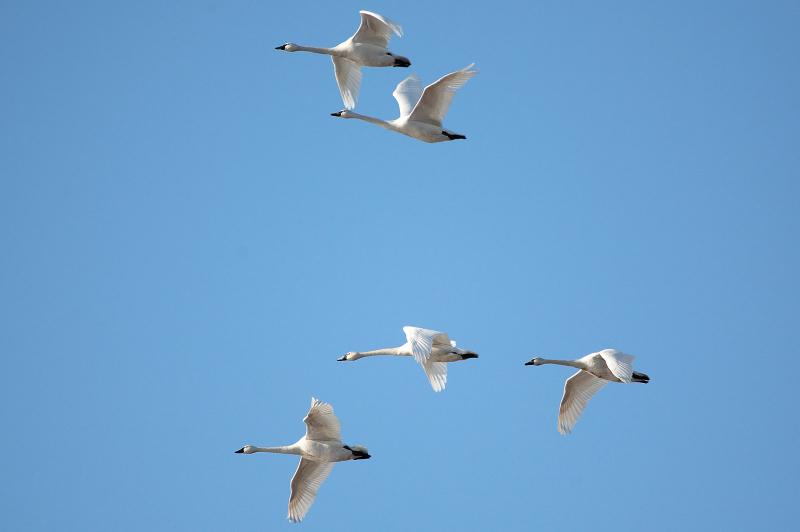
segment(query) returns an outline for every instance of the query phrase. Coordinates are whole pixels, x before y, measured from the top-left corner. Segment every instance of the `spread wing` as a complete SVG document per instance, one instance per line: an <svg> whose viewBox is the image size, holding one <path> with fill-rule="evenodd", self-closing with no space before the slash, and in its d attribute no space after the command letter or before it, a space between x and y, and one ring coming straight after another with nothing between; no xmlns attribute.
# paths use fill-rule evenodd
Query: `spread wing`
<svg viewBox="0 0 800 532"><path fill-rule="evenodd" d="M446 75L425 88L419 100L410 114L409 119L416 121L428 123L441 128L442 121L448 110L456 90L463 86L478 71L470 70L475 64L471 64L463 69Z"/></svg>
<svg viewBox="0 0 800 532"><path fill-rule="evenodd" d="M361 70L359 65L349 59L332 56L332 60L334 67L335 75L337 83L343 103L346 109L353 109L357 102L361 81Z"/></svg>
<svg viewBox="0 0 800 532"><path fill-rule="evenodd" d="M613 349L606 349L598 353L603 359L611 372L621 381L625 383L630 383L632 379L632 372L633 374L632 363L635 357L634 357Z"/></svg>
<svg viewBox="0 0 800 532"><path fill-rule="evenodd" d="M317 399L312 398L311 406L304 420L307 427L306 438L315 441L335 441L337 442L341 440L340 431L340 423L333 410L332 406Z"/></svg>
<svg viewBox="0 0 800 532"><path fill-rule="evenodd" d="M558 419L558 429L561 434L569 434L579 418L584 408L593 395L603 387L608 381L598 378L582 370L580 370L565 382L564 393L561 401Z"/></svg>
<svg viewBox="0 0 800 532"><path fill-rule="evenodd" d="M409 115L420 98L422 94L422 89L419 77L414 73L398 84L392 94L398 103L400 111L400 116L405 116Z"/></svg>
<svg viewBox="0 0 800 532"><path fill-rule="evenodd" d="M447 378L447 364L443 362L431 362L430 360L426 360L422 365L423 368L427 376L434 391L439 392L445 389Z"/></svg>
<svg viewBox="0 0 800 532"><path fill-rule="evenodd" d="M353 42L358 43L372 44L387 49L392 33L402 37L402 29L399 25L380 15L369 11L360 10L361 22L357 31L351 38Z"/></svg>
<svg viewBox="0 0 800 532"><path fill-rule="evenodd" d="M297 469L291 481L291 491L288 506L288 519L293 522L298 522L302 520L314 502L318 489L326 479L332 470L334 463L312 461L305 458L301 458Z"/></svg>
<svg viewBox="0 0 800 532"><path fill-rule="evenodd" d="M429 359L434 344L438 345L444 342L449 346L449 340L446 334L438 331L409 326L404 326L403 330L410 345L413 356L418 363L422 364Z"/></svg>

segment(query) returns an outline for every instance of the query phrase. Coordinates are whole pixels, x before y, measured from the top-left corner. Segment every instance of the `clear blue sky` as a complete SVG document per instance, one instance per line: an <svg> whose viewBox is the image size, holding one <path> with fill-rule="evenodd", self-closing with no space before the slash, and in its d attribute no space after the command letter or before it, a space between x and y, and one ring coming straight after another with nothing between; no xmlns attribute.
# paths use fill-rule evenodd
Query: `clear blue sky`
<svg viewBox="0 0 800 532"><path fill-rule="evenodd" d="M526 3L450 2L5 2L0 5L0 181L0 422L0 528L7 530L490 530L789 530L796 526L794 507L800 470L797 389L800 151L800 5L796 2L534 2ZM365 70L358 111L390 119L398 113L390 91L410 71L428 81L475 61L481 72L458 93L445 124L469 140L431 146L366 124L329 117L342 107L327 57L273 51L286 41L330 47L354 33L361 7L401 22L407 34L390 48L412 59L413 68ZM335 405L347 442L368 444L374 459L337 465L302 526L284 520L295 457L233 454L243 443L282 444L296 441L312 394ZM533 355L576 357L609 346L637 355L636 368L652 376L650 385L609 385L596 396L569 438L556 433L556 414L567 368L522 366ZM411 360L370 359L346 365L335 360L346 351L398 345L406 323L443 330L481 357L451 367L447 391L436 395Z"/></svg>

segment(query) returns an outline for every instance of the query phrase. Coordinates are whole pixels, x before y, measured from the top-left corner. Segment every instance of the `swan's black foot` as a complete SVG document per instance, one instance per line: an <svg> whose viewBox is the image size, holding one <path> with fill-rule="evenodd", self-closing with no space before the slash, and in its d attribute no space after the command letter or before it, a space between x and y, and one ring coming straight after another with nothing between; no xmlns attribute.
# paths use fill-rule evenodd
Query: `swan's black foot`
<svg viewBox="0 0 800 532"><path fill-rule="evenodd" d="M474 358L479 358L477 353L473 353L469 352L471 353L467 353L461 354L461 356L462 360Z"/></svg>
<svg viewBox="0 0 800 532"><path fill-rule="evenodd" d="M449 140L466 139L466 136L458 134L450 133L444 130L442 132L443 135L447 136Z"/></svg>
<svg viewBox="0 0 800 532"><path fill-rule="evenodd" d="M650 379L648 375L641 373L637 372L633 372L632 377L633 382L646 383L648 383Z"/></svg>
<svg viewBox="0 0 800 532"><path fill-rule="evenodd" d="M343 448L350 451L354 456L353 460L367 459L371 458L371 455L366 452L359 450L355 450L350 447L346 445Z"/></svg>
<svg viewBox="0 0 800 532"><path fill-rule="evenodd" d="M410 60L404 57L397 56L395 59L393 66L396 67L409 67L411 64Z"/></svg>

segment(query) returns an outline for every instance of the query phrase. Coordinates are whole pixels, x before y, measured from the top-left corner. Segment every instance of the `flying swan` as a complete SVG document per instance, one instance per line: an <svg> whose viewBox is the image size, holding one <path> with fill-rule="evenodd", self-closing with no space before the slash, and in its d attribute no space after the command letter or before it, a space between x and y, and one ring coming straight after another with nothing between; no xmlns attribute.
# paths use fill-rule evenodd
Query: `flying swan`
<svg viewBox="0 0 800 532"><path fill-rule="evenodd" d="M381 349L363 352L348 352L337 361L352 361L365 357L381 355L402 356L412 356L423 368L434 391L439 392L445 388L447 379L447 363L478 357L476 353L456 347L456 342L450 340L447 334L442 332L410 326L404 326L403 330L406 336L407 342L399 347Z"/></svg>
<svg viewBox="0 0 800 532"><path fill-rule="evenodd" d="M298 45L290 42L275 48L288 52L304 51L332 56L336 80L345 108L353 109L356 104L361 82L361 66L379 67L407 67L411 64L408 58L394 54L387 49L388 43L392 33L402 36L402 27L379 14L364 10L360 11L361 21L359 28L353 36L333 48L321 48Z"/></svg>
<svg viewBox="0 0 800 532"><path fill-rule="evenodd" d="M608 382L616 382L629 383L633 382L648 383L650 378L645 374L633 371L632 364L634 357L613 349L607 349L593 353L573 361L567 360L551 360L537 357L524 364L537 366L545 364L554 364L575 367L579 370L565 382L564 393L561 401L558 419L558 431L562 434L570 433L589 400Z"/></svg>
<svg viewBox="0 0 800 532"><path fill-rule="evenodd" d="M347 109L331 114L335 117L360 119L420 140L431 143L463 139L467 137L443 128L442 123L451 103L456 90L462 87L478 71L470 70L474 63L462 69L446 75L422 90L419 78L414 74L399 83L392 94L399 104L400 116L393 120L384 120L359 114Z"/></svg>
<svg viewBox="0 0 800 532"><path fill-rule="evenodd" d="M234 452L245 454L264 452L300 455L301 459L291 482L291 491L288 507L288 519L294 523L302 520L313 503L319 488L329 475L335 462L351 460L369 459L371 457L366 447L343 445L340 438L340 423L335 414L331 405L318 400L312 397L310 409L304 419L307 434L295 443L287 446L273 447L258 447L248 444Z"/></svg>

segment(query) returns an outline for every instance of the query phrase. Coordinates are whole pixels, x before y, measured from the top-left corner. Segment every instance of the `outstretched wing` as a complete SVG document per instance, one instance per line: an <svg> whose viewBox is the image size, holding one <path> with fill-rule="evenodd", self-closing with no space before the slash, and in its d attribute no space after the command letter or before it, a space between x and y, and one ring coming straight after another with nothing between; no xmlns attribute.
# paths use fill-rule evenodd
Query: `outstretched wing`
<svg viewBox="0 0 800 532"><path fill-rule="evenodd" d="M439 392L445 389L447 378L447 364L443 362L431 362L430 360L426 360L422 365L423 368L427 376L434 391Z"/></svg>
<svg viewBox="0 0 800 532"><path fill-rule="evenodd" d="M336 80L345 109L351 109L355 108L360 88L361 80L361 70L359 65L349 59L332 56L332 60L334 67Z"/></svg>
<svg viewBox="0 0 800 532"><path fill-rule="evenodd" d="M582 370L580 370L565 382L564 393L561 401L558 419L558 429L561 434L569 434L579 418L584 408L593 395L603 387L608 381L598 378Z"/></svg>
<svg viewBox="0 0 800 532"><path fill-rule="evenodd" d="M474 66L474 63L460 70L446 75L425 88L419 100L410 114L408 119L431 124L437 127L441 127L442 121L448 110L456 90L463 86L467 81L478 72L470 69Z"/></svg>
<svg viewBox="0 0 800 532"><path fill-rule="evenodd" d="M361 22L357 31L351 38L353 42L358 43L372 44L387 49L392 33L402 37L402 29L399 25L388 19L378 14L368 11L360 10Z"/></svg>
<svg viewBox="0 0 800 532"><path fill-rule="evenodd" d="M447 334L437 331L410 326L404 326L403 330L406 336L408 344L410 344L413 356L418 363L422 364L429 359L435 339L443 334L446 339Z"/></svg>
<svg viewBox="0 0 800 532"><path fill-rule="evenodd" d="M409 115L420 98L422 94L422 89L419 77L414 73L398 84L392 94L398 103L401 117Z"/></svg>
<svg viewBox="0 0 800 532"><path fill-rule="evenodd" d="M632 367L632 363L635 357L613 349L606 349L597 353L602 357L611 372L621 381L625 383L630 383L632 379L632 375L633 371Z"/></svg>
<svg viewBox="0 0 800 532"><path fill-rule="evenodd" d="M306 438L315 441L335 441L337 442L341 440L340 429L340 422L334 413L333 406L312 397L311 406L304 420L307 427Z"/></svg>
<svg viewBox="0 0 800 532"><path fill-rule="evenodd" d="M288 506L288 519L293 522L298 522L302 520L314 502L318 489L326 479L332 470L334 463L313 461L305 458L301 458L297 469L291 481L291 491Z"/></svg>

